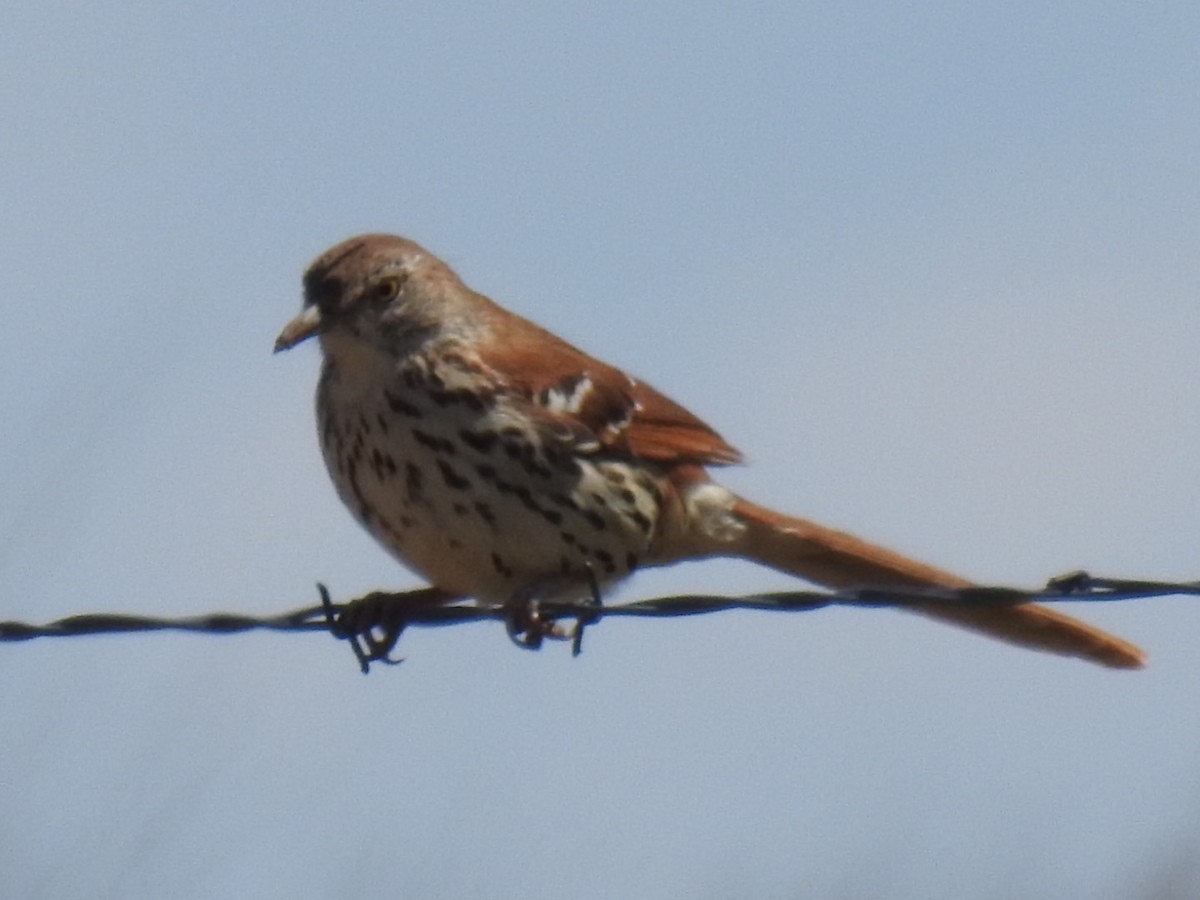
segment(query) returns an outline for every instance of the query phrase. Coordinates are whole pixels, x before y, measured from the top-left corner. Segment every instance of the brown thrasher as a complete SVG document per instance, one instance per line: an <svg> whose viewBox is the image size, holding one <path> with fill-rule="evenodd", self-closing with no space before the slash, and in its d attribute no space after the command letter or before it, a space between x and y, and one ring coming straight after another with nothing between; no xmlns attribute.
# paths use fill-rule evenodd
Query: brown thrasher
<svg viewBox="0 0 1200 900"><path fill-rule="evenodd" d="M317 393L318 428L325 462L343 502L381 544L451 600L463 597L503 604L534 599L576 599L641 567L714 556L746 558L832 588L966 587L969 581L834 530L753 504L711 481L705 467L735 464L741 455L706 424L658 391L574 347L468 288L446 264L408 239L374 233L349 239L321 255L304 274L304 310L279 334L276 351L318 335L325 355ZM1130 643L1064 615L1035 605L971 607L932 603L913 607L921 613L1027 647L1085 658L1117 669L1141 667L1144 654Z"/></svg>

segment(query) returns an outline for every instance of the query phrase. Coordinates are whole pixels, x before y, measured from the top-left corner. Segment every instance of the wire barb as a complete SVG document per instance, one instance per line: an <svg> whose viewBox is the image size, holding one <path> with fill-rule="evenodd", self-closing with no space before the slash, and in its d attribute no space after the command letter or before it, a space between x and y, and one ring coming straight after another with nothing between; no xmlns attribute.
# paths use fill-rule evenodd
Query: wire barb
<svg viewBox="0 0 1200 900"><path fill-rule="evenodd" d="M179 619L105 613L74 615L41 625L15 621L0 622L0 642L26 641L41 637L64 637L166 630L213 634L232 634L260 630L289 632L321 630L350 643L360 670L367 674L373 661L395 666L404 660L391 655L406 628L414 626L441 626L492 620L504 622L515 642L529 649L538 649L546 637L571 641L573 657L580 654L584 629L604 618L665 618L706 614L732 609L801 612L832 606L900 607L938 603L954 605L1010 605L1033 603L1122 601L1174 595L1200 596L1200 581L1178 582L1101 578L1079 571L1050 579L1042 590L1030 591L1001 586L915 589L866 589L840 592L794 591L739 596L679 595L605 606L593 573L590 596L578 601L525 600L514 617L514 604L479 604L457 601L435 587L395 593L374 592L339 605L333 602L325 584L317 583L320 604L265 618L223 612ZM559 627L559 620L574 620L570 634Z"/></svg>
<svg viewBox="0 0 1200 900"><path fill-rule="evenodd" d="M587 626L599 620L603 606L600 585L594 569L589 562L587 571L591 596L591 614L581 614L577 616L572 641L572 657L578 657L582 651L582 643L584 631Z"/></svg>

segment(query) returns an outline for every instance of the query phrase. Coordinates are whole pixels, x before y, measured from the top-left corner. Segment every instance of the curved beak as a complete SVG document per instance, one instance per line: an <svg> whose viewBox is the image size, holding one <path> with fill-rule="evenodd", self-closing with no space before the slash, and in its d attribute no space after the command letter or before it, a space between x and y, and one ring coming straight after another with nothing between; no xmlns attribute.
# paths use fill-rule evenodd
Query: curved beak
<svg viewBox="0 0 1200 900"><path fill-rule="evenodd" d="M324 326L320 310L315 304L307 307L287 324L280 333L275 341L274 348L275 353L289 349L318 334L322 331Z"/></svg>

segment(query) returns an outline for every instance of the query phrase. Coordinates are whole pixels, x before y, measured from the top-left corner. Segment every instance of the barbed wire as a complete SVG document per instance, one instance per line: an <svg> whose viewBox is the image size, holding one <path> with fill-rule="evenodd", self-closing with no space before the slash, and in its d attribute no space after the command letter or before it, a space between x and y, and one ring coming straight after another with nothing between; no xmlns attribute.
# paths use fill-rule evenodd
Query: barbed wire
<svg viewBox="0 0 1200 900"><path fill-rule="evenodd" d="M604 606L594 585L592 598L579 601L531 601L510 605L445 602L444 594L429 588L403 592L374 592L340 604L333 603L325 585L317 584L322 603L270 617L222 613L173 618L105 613L74 615L39 625L16 621L0 621L0 642L28 641L36 638L167 631L230 634L259 630L283 632L324 631L350 643L361 670L367 674L372 662L395 664L401 661L390 655L407 627L436 627L483 621L502 621L515 644L537 650L546 638L571 641L573 656L581 652L584 629L606 617L663 618L698 615L737 609L792 612L810 611L832 606L901 607L932 604L994 606L1071 601L1106 602L1176 595L1200 595L1200 583L1101 578L1080 571L1053 578L1039 591L999 586L974 586L955 589L936 587L869 589L836 592L802 590L731 596L695 594L669 596Z"/></svg>

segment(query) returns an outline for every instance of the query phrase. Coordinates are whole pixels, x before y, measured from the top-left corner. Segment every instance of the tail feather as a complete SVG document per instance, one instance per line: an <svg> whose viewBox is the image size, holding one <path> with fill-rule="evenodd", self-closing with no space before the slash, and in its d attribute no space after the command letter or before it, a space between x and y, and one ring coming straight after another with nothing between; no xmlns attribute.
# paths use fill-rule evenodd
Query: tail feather
<svg viewBox="0 0 1200 900"><path fill-rule="evenodd" d="M738 498L732 512L747 528L734 545L736 554L833 589L937 586L955 588L971 586L967 580L868 543L853 536L805 520L786 516ZM1021 646L1084 659L1110 667L1126 669L1142 668L1146 655L1135 645L1070 617L1038 605L972 607L933 603L910 606L916 612Z"/></svg>

